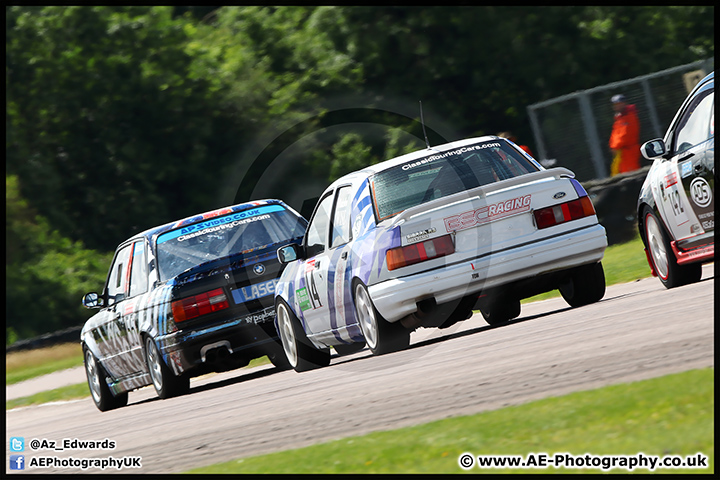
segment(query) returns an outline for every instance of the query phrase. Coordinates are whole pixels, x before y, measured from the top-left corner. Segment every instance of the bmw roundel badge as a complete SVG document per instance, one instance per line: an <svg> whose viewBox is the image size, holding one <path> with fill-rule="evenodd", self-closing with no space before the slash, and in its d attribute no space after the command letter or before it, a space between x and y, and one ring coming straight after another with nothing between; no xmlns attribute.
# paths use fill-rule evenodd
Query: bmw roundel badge
<svg viewBox="0 0 720 480"><path fill-rule="evenodd" d="M253 272L257 275L261 275L265 272L265 268L263 264L257 263L259 264L254 265L253 270Z"/></svg>

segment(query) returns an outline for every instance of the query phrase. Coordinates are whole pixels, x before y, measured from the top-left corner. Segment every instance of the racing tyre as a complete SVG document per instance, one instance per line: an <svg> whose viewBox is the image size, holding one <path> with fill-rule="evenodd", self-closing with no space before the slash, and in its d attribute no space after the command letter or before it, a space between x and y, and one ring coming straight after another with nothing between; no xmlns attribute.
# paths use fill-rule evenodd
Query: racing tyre
<svg viewBox="0 0 720 480"><path fill-rule="evenodd" d="M168 368L158 350L152 338L146 336L145 341L145 353L146 361L154 387L158 395L161 399L165 399L185 394L189 391L190 385L190 378L186 375L177 376Z"/></svg>
<svg viewBox="0 0 720 480"><path fill-rule="evenodd" d="M702 265L699 263L679 265L670 245L670 241L666 232L661 223L650 209L646 208L644 212L644 225L646 242L652 263L659 279L666 288L672 288L696 282L700 280L702 275Z"/></svg>
<svg viewBox="0 0 720 480"><path fill-rule="evenodd" d="M594 303L603 298L606 290L604 272L601 262L596 263L580 266L572 270L567 280L560 285L559 290L564 300L572 307L578 307Z"/></svg>
<svg viewBox="0 0 720 480"><path fill-rule="evenodd" d="M355 292L354 299L356 315L367 345L375 356L404 349L409 346L410 335L410 331L401 325L400 322L392 323L386 321L379 313L374 306L366 287L362 283L358 282L355 287Z"/></svg>
<svg viewBox="0 0 720 480"><path fill-rule="evenodd" d="M319 350L311 343L297 317L284 301L279 301L276 309L279 333L285 355L290 366L297 372L302 372L330 365L330 354L329 349Z"/></svg>
<svg viewBox="0 0 720 480"><path fill-rule="evenodd" d="M343 356L352 354L362 350L366 345L366 341L356 342L356 343L336 345L333 346L338 355Z"/></svg>
<svg viewBox="0 0 720 480"><path fill-rule="evenodd" d="M97 360L89 349L85 348L84 351L85 369L89 388L94 402L97 408L103 412L122 407L127 405L128 401L128 393L126 392L117 395L113 395L105 380L106 374L103 367Z"/></svg>
<svg viewBox="0 0 720 480"><path fill-rule="evenodd" d="M268 355L270 362L279 370L289 370L291 367L290 363L289 363L281 345L275 351Z"/></svg>
<svg viewBox="0 0 720 480"><path fill-rule="evenodd" d="M484 299L479 302L479 309L485 320L490 326L495 326L504 324L520 315L521 309L520 299L512 299L505 297L498 297L491 299Z"/></svg>

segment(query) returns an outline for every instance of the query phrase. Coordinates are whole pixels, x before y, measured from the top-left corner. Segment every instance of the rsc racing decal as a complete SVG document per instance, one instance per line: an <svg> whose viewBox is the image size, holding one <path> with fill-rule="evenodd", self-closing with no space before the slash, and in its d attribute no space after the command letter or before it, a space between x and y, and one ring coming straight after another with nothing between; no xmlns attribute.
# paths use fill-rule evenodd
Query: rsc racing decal
<svg viewBox="0 0 720 480"><path fill-rule="evenodd" d="M531 195L529 194L524 196L484 206L477 209L449 217L443 219L446 227L446 231L450 232L462 230L474 227L513 215L530 211Z"/></svg>

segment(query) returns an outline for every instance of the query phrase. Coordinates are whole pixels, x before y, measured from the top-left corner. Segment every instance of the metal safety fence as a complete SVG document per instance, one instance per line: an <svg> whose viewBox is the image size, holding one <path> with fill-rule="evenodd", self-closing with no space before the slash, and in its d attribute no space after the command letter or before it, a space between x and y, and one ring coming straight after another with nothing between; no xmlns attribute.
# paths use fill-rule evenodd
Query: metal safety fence
<svg viewBox="0 0 720 480"><path fill-rule="evenodd" d="M576 92L527 106L539 161L546 166L563 166L572 170L580 181L605 178L609 176L612 154L608 144L614 118L614 114L610 100L612 95L622 93L626 98L628 103L636 106L640 124L640 143L655 138L663 137L678 108L692 88L708 73L714 70L714 57L645 75Z"/></svg>

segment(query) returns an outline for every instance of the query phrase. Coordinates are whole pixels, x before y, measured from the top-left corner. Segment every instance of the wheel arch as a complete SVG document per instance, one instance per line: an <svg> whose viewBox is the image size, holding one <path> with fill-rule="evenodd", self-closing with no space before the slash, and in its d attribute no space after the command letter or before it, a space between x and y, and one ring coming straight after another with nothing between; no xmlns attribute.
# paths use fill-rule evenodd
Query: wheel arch
<svg viewBox="0 0 720 480"><path fill-rule="evenodd" d="M668 227L664 218L661 214L654 199L639 201L637 213L638 223L638 228L640 236L645 248L647 248L647 240L645 230L645 211L648 210L653 213L653 214L660 223L661 226L670 239L674 240L672 232Z"/></svg>
<svg viewBox="0 0 720 480"><path fill-rule="evenodd" d="M101 361L101 357L99 347L92 337L86 335L81 338L81 347L83 351L83 358L86 351L90 351L95 357L97 361Z"/></svg>

